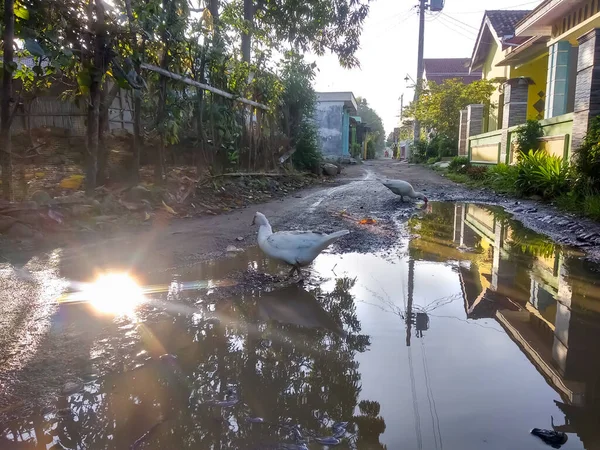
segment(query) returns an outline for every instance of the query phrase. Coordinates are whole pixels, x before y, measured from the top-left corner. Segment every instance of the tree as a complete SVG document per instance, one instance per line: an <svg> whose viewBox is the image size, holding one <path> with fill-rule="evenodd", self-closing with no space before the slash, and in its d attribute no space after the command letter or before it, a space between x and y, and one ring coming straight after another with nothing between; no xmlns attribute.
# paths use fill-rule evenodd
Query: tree
<svg viewBox="0 0 600 450"><path fill-rule="evenodd" d="M443 135L452 140L457 140L459 131L460 111L471 104L489 104L490 97L496 88L495 83L488 80L478 80L469 84L464 84L458 79L448 79L439 84L430 81L422 92L417 104L411 103L405 110L406 116L418 119L425 128L433 129L438 134Z"/></svg>
<svg viewBox="0 0 600 450"><path fill-rule="evenodd" d="M359 97L357 98L358 110L357 114L361 117L362 122L371 128L370 135L371 133L374 144L374 152L376 152L383 149L385 145L385 132L382 120L375 110L370 107L366 98Z"/></svg>
<svg viewBox="0 0 600 450"><path fill-rule="evenodd" d="M14 5L14 0L4 0L4 4L3 63L2 97L0 107L0 160L2 172L2 192L5 199L10 200L12 195L11 189L12 181L12 167L11 144L10 128L13 115L11 114L12 84L12 73L15 68L14 59L15 16Z"/></svg>
<svg viewBox="0 0 600 450"><path fill-rule="evenodd" d="M268 46L281 49L284 42L297 52L312 51L318 55L322 55L328 50L337 55L342 66L347 67L355 67L360 64L355 56L358 47L363 24L369 12L369 0L243 0L243 2L233 2L228 5L230 12L226 15L231 17L232 22L237 23L242 33L242 49L243 61L250 62L251 36L257 36Z"/></svg>

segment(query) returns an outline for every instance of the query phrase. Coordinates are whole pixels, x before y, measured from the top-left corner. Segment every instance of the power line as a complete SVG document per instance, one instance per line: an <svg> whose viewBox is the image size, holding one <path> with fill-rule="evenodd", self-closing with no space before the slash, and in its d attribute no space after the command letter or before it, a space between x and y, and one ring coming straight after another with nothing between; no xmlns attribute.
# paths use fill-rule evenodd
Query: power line
<svg viewBox="0 0 600 450"><path fill-rule="evenodd" d="M449 30L466 38L472 40L474 40L476 36L474 32L472 35L468 35L464 33L470 32L467 30L463 30L455 28L454 29L454 24L448 21L441 20L442 18L437 22L441 24Z"/></svg>
<svg viewBox="0 0 600 450"><path fill-rule="evenodd" d="M474 30L478 32L479 30L479 28L473 26L451 16L443 12L440 13L446 18L450 19L455 22L461 25L465 26Z"/></svg>
<svg viewBox="0 0 600 450"><path fill-rule="evenodd" d="M530 1L528 2L515 5L508 6L506 7L493 9L496 10L511 10L525 6L542 3L541 2L541 0L533 0L535 1ZM453 14L481 14L486 12L486 10L478 10L476 11L465 11L453 12Z"/></svg>

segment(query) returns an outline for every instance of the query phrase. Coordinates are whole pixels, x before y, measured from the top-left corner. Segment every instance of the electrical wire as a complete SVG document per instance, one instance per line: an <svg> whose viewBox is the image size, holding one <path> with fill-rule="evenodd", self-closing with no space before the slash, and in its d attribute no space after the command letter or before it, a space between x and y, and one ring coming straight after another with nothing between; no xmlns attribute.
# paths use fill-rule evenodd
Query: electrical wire
<svg viewBox="0 0 600 450"><path fill-rule="evenodd" d="M509 6L501 8L497 8L493 10L496 10L505 11L514 9L535 4L540 4L542 0L534 0L528 2ZM486 10L477 10L475 11L465 11L453 12L453 14L481 14L486 12Z"/></svg>
<svg viewBox="0 0 600 450"><path fill-rule="evenodd" d="M441 14L442 15L446 18L450 19L460 25L465 26L472 29L476 32L480 31L479 30L479 28L473 26L465 22L455 18L449 15L442 11Z"/></svg>
<svg viewBox="0 0 600 450"><path fill-rule="evenodd" d="M442 25L449 30L465 38L470 40L474 40L476 37L475 32L471 35L466 34L469 30L462 30L455 28L454 24L448 21L442 20L442 18L439 18L441 19L437 22Z"/></svg>

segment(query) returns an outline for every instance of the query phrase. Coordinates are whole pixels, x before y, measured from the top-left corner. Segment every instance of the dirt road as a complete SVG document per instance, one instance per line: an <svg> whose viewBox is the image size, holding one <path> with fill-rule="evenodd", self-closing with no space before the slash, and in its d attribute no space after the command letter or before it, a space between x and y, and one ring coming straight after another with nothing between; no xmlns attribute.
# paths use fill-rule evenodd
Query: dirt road
<svg viewBox="0 0 600 450"><path fill-rule="evenodd" d="M5 262L0 264L0 373L0 392L12 392L0 398L0 419L4 410L16 413L15 403L50 392L69 377L64 361L80 360L84 365L90 355L82 351L82 343L94 335L93 331L77 334L63 328L53 299L65 288L65 279L84 282L104 267L116 270L122 268L133 272L146 284L153 284L164 278L161 273L176 273L178 268L223 256L228 246L249 247L256 243L256 228L251 226L254 213L259 210L268 217L275 229L312 229L326 232L346 228L353 232L340 240L331 250L349 252L369 252L390 247L406 229L401 225L414 214L419 214L422 203L402 202L377 181L377 177L402 178L427 195L430 201L454 201L499 204L529 227L543 232L557 241L584 247L592 258L599 257L600 225L558 213L552 206L505 198L483 190L473 190L454 183L428 169L390 160L382 160L346 168L334 187L306 189L283 199L217 216L158 224L136 232L122 232L110 239L84 245L73 240L67 248L51 249L31 257L21 254L16 259L4 253ZM374 218L378 226L362 225L358 222L364 218Z"/></svg>
<svg viewBox="0 0 600 450"><path fill-rule="evenodd" d="M584 248L594 260L600 256L600 224L559 212L552 206L529 200L516 200L484 190L466 188L449 180L426 168L392 160L379 160L355 166L346 167L336 186L328 188L320 187L301 191L286 198L217 216L174 221L168 224L157 224L135 233L124 232L107 241L79 246L75 241L62 255L63 270L72 277L85 276L95 267L107 265L113 268L117 265L132 267L141 272L158 271L222 256L230 244L242 248L255 244L256 229L250 226L255 211L260 211L268 217L275 229L307 229L330 231L341 227L350 229L354 233L340 244L354 251L371 251L374 247L388 244L394 233L402 232L396 226L415 212L416 205L403 202L376 181L376 177L400 178L412 183L415 189L423 191L431 201L453 201L476 202L500 205L530 228L548 235L558 242ZM374 235L356 224L356 220L368 216L378 220L387 234Z"/></svg>

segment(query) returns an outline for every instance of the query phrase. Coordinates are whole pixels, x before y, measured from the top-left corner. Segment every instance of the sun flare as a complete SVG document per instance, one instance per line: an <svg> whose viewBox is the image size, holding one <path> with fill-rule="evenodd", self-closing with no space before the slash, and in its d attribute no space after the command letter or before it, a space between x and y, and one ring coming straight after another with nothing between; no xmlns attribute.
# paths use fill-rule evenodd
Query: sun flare
<svg viewBox="0 0 600 450"><path fill-rule="evenodd" d="M94 282L89 284L84 290L83 297L87 298L90 303L94 308L103 313L118 314L128 315L133 314L136 308L143 300L143 290L131 276L125 273L107 273L99 276Z"/></svg>

